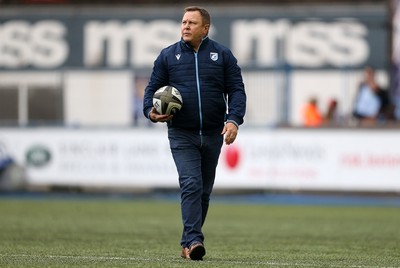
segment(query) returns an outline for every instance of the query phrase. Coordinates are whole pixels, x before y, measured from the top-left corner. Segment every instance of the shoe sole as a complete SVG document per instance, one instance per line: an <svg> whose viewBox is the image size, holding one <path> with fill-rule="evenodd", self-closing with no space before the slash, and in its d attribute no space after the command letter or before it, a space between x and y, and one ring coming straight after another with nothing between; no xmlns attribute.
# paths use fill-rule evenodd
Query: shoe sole
<svg viewBox="0 0 400 268"><path fill-rule="evenodd" d="M192 260L203 260L203 257L206 253L205 247L201 245L197 245L190 251L189 255Z"/></svg>

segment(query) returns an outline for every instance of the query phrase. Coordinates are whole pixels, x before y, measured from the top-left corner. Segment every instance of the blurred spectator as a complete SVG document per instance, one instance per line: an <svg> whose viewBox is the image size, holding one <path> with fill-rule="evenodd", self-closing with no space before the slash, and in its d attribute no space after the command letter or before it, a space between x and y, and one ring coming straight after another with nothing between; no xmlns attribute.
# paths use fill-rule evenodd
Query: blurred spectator
<svg viewBox="0 0 400 268"><path fill-rule="evenodd" d="M0 142L0 179L2 175L2 174L13 162L12 158L9 156L7 152L4 144Z"/></svg>
<svg viewBox="0 0 400 268"><path fill-rule="evenodd" d="M339 114L338 113L338 103L336 99L331 99L328 104L327 110L324 117L324 122L326 125L333 126L337 126L341 124L341 119Z"/></svg>
<svg viewBox="0 0 400 268"><path fill-rule="evenodd" d="M375 71L372 67L368 66L364 69L364 76L359 86L356 97L354 105L353 114L354 118L358 120L360 124L375 124L378 119L386 119L389 115L388 113L390 104L389 97L386 90L385 90L378 85L375 79Z"/></svg>
<svg viewBox="0 0 400 268"><path fill-rule="evenodd" d="M303 125L306 127L317 127L321 126L324 120L319 110L318 106L318 102L316 98L315 97L311 97L304 107L302 112L303 120Z"/></svg>
<svg viewBox="0 0 400 268"><path fill-rule="evenodd" d="M0 192L4 191L21 190L25 188L26 182L26 177L25 168L16 163L13 159L8 152L4 143L0 141Z"/></svg>
<svg viewBox="0 0 400 268"><path fill-rule="evenodd" d="M148 75L143 75L139 74L134 77L133 99L132 102L133 111L132 109L133 117L133 126L146 126L150 127L153 125L150 120L149 120L143 116L143 102L144 90L148 83L149 79Z"/></svg>

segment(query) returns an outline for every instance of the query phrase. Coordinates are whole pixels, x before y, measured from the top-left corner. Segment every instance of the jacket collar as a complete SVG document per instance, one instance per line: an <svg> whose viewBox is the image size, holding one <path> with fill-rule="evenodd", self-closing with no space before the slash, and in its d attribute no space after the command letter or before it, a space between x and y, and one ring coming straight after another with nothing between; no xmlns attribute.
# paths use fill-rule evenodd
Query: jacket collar
<svg viewBox="0 0 400 268"><path fill-rule="evenodd" d="M204 36L206 37L203 37L202 41L199 46L199 49L207 43L208 43L209 39L208 36ZM184 42L182 38L181 37L181 41L180 41L183 46L184 47L189 48L187 49L193 50L193 49L188 43Z"/></svg>

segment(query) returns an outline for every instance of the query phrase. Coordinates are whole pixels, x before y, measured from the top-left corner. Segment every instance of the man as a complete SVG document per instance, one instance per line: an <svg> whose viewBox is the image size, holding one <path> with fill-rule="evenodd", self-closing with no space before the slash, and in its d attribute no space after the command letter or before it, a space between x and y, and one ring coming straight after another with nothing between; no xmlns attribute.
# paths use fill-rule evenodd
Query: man
<svg viewBox="0 0 400 268"><path fill-rule="evenodd" d="M204 245L204 236L202 232L202 227L205 221L209 205L210 196L213 187L218 160L223 141L228 145L235 141L239 125L243 123L246 106L246 96L240 68L235 58L229 49L208 38L208 34L210 26L210 15L206 10L200 7L189 7L185 9L181 25L181 40L174 44L162 50L155 62L149 83L145 90L143 112L152 122L167 122L170 147L179 176L179 182L181 193L181 207L182 219L184 228L181 239L182 251L181 256L186 259L202 260L206 252ZM152 98L155 91L165 85L173 86L179 90L183 99L183 107L176 115L159 115L152 105Z"/></svg>
<svg viewBox="0 0 400 268"><path fill-rule="evenodd" d="M357 92L356 97L354 108L353 115L356 119L360 120L360 123L364 123L371 124L375 123L380 115L385 115L385 110L388 104L388 97L385 90L381 88L378 84L375 79L375 71L372 67L368 66L364 68L364 75L363 80L360 84Z"/></svg>
<svg viewBox="0 0 400 268"><path fill-rule="evenodd" d="M323 118L319 110L318 106L318 102L316 98L315 97L311 97L304 107L302 113L303 111L303 125L306 127L317 127L321 126L323 122Z"/></svg>

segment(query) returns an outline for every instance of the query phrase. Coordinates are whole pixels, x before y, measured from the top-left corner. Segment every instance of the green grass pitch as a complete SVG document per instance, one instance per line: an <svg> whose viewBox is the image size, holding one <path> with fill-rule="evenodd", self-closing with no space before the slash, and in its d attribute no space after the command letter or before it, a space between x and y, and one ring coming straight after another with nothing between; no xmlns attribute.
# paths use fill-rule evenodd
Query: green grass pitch
<svg viewBox="0 0 400 268"><path fill-rule="evenodd" d="M180 210L178 202L157 200L76 200L46 199L38 200L20 199L0 199L0 267L336 267L369 268L400 267L400 211L398 207L314 206L299 206L211 203L210 211L204 230L206 237L205 243L207 251L204 261L186 261L179 258L180 251L179 240L182 227L180 217Z"/></svg>

